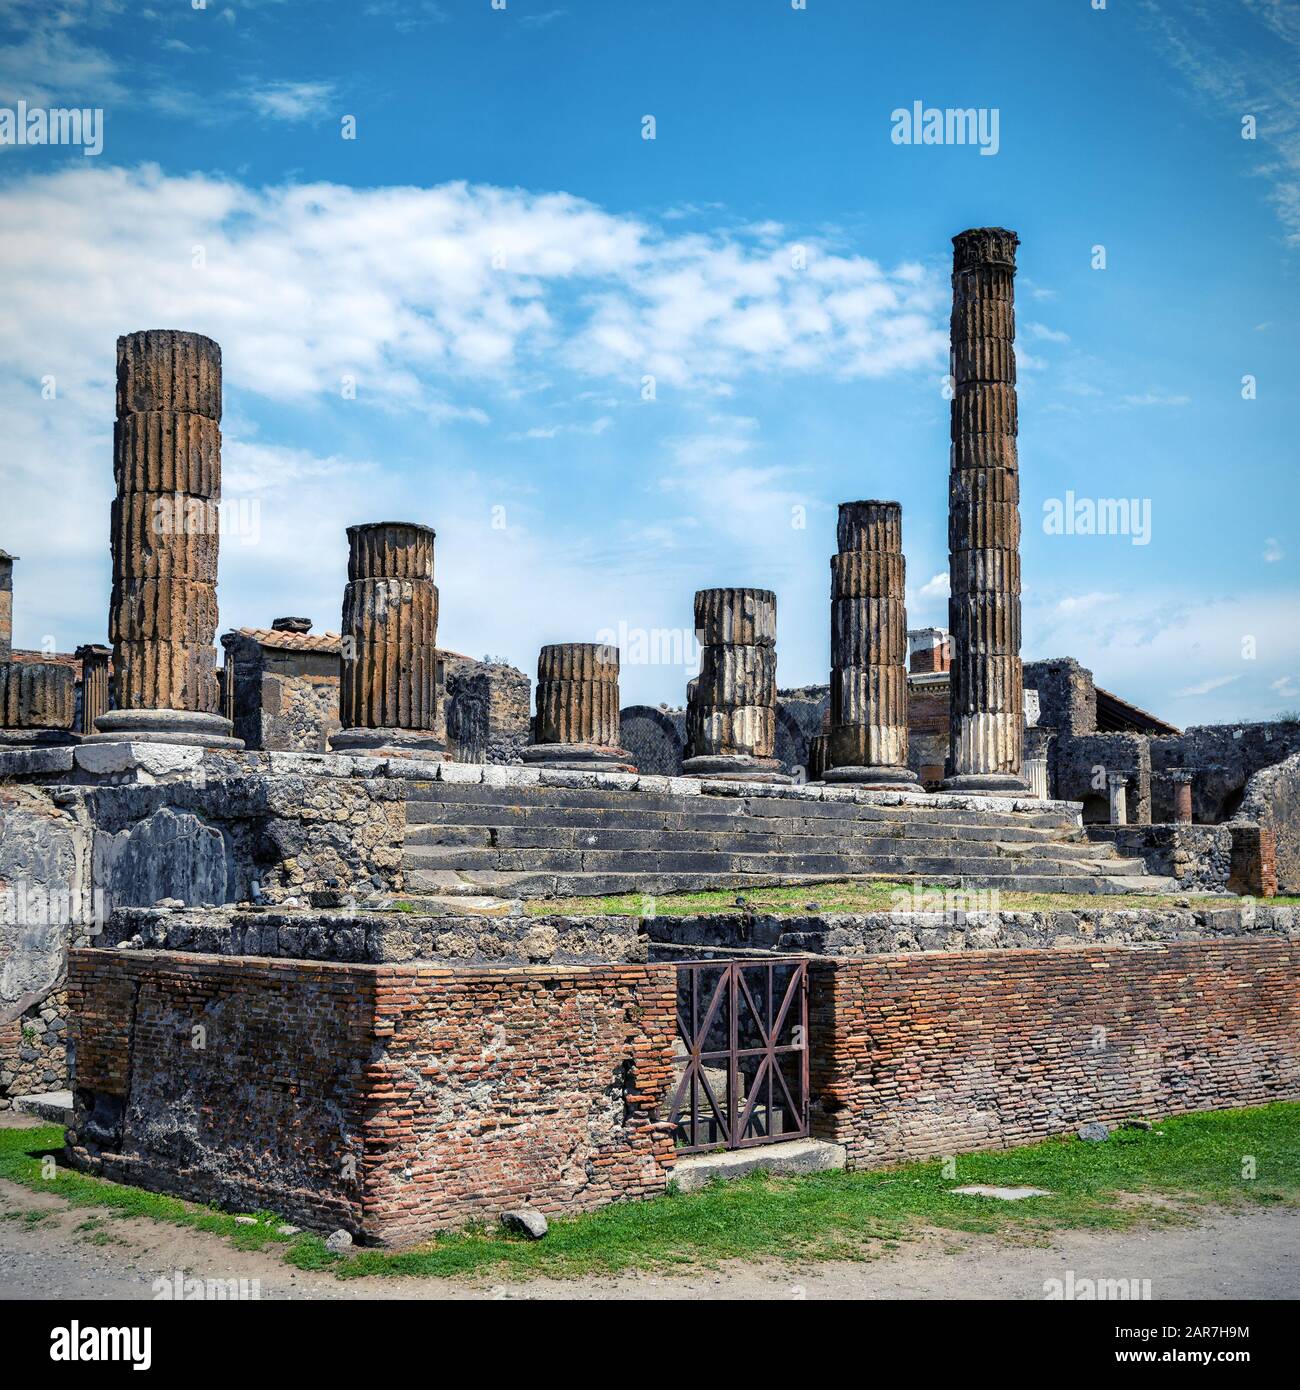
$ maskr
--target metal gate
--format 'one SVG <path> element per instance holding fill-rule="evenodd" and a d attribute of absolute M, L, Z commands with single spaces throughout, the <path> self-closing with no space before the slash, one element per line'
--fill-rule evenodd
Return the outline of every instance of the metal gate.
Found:
<path fill-rule="evenodd" d="M 716 961 L 685 964 L 677 967 L 677 1078 L 671 1112 L 679 1150 L 736 1149 L 807 1136 L 808 1130 L 807 978 L 805 961 Z"/>

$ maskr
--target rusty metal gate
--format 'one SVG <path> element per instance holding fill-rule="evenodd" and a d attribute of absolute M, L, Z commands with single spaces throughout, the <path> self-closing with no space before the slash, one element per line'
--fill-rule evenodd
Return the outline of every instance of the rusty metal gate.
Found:
<path fill-rule="evenodd" d="M 671 1111 L 679 1151 L 750 1147 L 808 1135 L 807 971 L 804 961 L 735 961 L 692 962 L 677 967 L 677 1075 Z"/>

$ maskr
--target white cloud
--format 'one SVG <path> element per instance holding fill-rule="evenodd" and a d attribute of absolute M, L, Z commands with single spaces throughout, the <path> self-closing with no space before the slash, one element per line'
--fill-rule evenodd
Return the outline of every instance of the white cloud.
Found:
<path fill-rule="evenodd" d="M 1063 331 L 1053 329 L 1039 322 L 1028 322 L 1024 324 L 1024 329 L 1035 339 L 1057 343 L 1067 343 L 1071 340 L 1069 334 Z"/>
<path fill-rule="evenodd" d="M 1199 683 L 1171 692 L 1175 698 L 1181 698 L 1203 696 L 1240 680 L 1242 676 L 1238 674 L 1209 678 Z"/>
<path fill-rule="evenodd" d="M 320 118 L 329 114 L 334 96 L 334 85 L 328 82 L 290 81 L 278 81 L 259 88 L 250 89 L 245 94 L 246 99 L 253 108 L 264 117 L 293 123 Z"/>
<path fill-rule="evenodd" d="M 1270 536 L 1266 540 L 1262 558 L 1267 563 L 1276 563 L 1283 559 L 1285 553 L 1278 539 Z"/>
<path fill-rule="evenodd" d="M 1064 614 L 1076 614 L 1114 603 L 1121 599 L 1121 595 L 1113 593 L 1093 592 L 1081 595 L 1065 597 L 1056 606 L 1058 612 Z"/>
<path fill-rule="evenodd" d="M 1131 394 L 1121 397 L 1121 403 L 1125 406 L 1137 408 L 1156 407 L 1180 407 L 1190 403 L 1190 397 L 1186 395 L 1176 395 L 1148 392 L 1140 394 Z"/>
<path fill-rule="evenodd" d="M 926 599 L 947 598 L 950 594 L 950 576 L 948 572 L 944 572 L 935 575 L 917 590 L 919 598 Z"/>

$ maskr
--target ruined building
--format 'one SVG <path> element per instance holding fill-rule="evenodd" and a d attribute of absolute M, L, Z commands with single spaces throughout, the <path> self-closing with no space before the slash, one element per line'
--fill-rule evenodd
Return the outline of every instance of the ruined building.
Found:
<path fill-rule="evenodd" d="M 771 1162 L 858 1167 L 1065 1134 L 1081 1123 L 1300 1098 L 1296 909 L 1266 899 L 1296 871 L 1300 770 L 1293 729 L 1169 732 L 1104 692 L 1070 662 L 1020 663 L 1012 232 L 979 228 L 954 237 L 952 452 L 947 462 L 953 602 L 950 634 L 906 630 L 901 510 L 887 499 L 845 503 L 830 562 L 831 682 L 820 690 L 779 690 L 775 595 L 764 589 L 701 590 L 694 611 L 706 654 L 683 711 L 620 710 L 618 652 L 582 642 L 542 648 L 533 722 L 523 674 L 439 651 L 433 529 L 412 520 L 349 527 L 338 638 L 296 618 L 226 633 L 224 673 L 216 667 L 221 354 L 208 338 L 167 330 L 120 338 L 108 650 L 84 647 L 80 717 L 68 665 L 14 660 L 8 556 L 0 575 L 0 1101 L 64 1110 L 68 1162 L 122 1182 L 398 1245 L 520 1206 L 561 1213 L 698 1186 L 717 1170 L 717 1151 L 763 1146 Z M 807 891 L 802 913 L 671 916 L 654 906 L 667 893 L 775 885 Z M 891 884 L 890 909 L 841 914 L 817 906 L 818 884 L 847 878 Z M 1069 894 L 1049 912 L 1004 910 L 1000 893 Z M 603 911 L 608 894 L 639 894 L 641 914 Z"/>

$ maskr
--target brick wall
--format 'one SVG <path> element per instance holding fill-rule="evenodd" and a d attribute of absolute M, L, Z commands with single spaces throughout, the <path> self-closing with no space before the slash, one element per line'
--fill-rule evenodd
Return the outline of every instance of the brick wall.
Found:
<path fill-rule="evenodd" d="M 674 1148 L 667 1132 L 655 1124 L 654 1107 L 671 1078 L 675 975 L 668 966 L 458 971 L 417 966 L 372 967 L 146 952 L 79 950 L 70 955 L 76 1112 L 68 1143 L 73 1162 L 108 1177 L 245 1210 L 266 1208 L 319 1228 L 342 1227 L 373 1240 L 405 1242 L 525 1203 L 543 1210 L 583 1209 L 663 1191 Z"/>
<path fill-rule="evenodd" d="M 1250 1105 L 1300 1097 L 1300 941 L 1234 940 L 1158 946 L 895 955 L 841 962 L 815 961 L 810 980 L 811 1083 L 815 1134 L 848 1145 L 851 1165 L 868 1165 L 972 1149 L 1004 1147 L 1072 1131 L 1079 1123 Z"/>
<path fill-rule="evenodd" d="M 375 1237 L 397 1245 L 423 1233 L 525 1204 L 544 1211 L 587 1210 L 617 1200 L 663 1192 L 674 1155 L 671 1135 L 655 1123 L 654 1109 L 671 1078 L 676 974 L 670 966 L 453 971 L 387 967 L 378 974 L 376 1032 L 385 1045 L 372 1071 L 367 1135 L 366 1227 Z"/>

